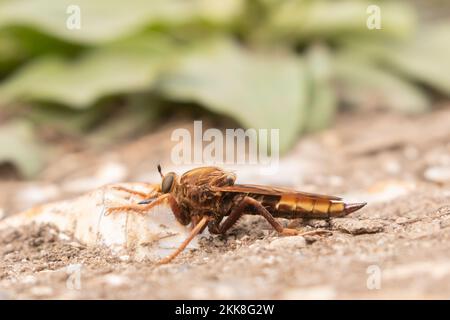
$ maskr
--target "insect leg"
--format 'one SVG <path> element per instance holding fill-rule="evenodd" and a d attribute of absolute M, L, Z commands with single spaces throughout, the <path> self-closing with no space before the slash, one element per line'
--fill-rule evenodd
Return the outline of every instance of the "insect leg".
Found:
<path fill-rule="evenodd" d="M 151 202 L 147 202 L 138 204 L 127 205 L 109 208 L 106 211 L 105 215 L 108 215 L 114 212 L 128 211 L 135 212 L 143 214 L 149 211 L 154 207 L 162 204 L 167 203 L 171 209 L 177 221 L 184 225 L 186 225 L 190 223 L 189 217 L 187 217 L 183 213 L 178 204 L 176 200 L 172 194 L 165 194 L 160 196 Z"/>
<path fill-rule="evenodd" d="M 201 219 L 202 218 L 196 215 L 195 215 L 191 217 L 191 230 L 195 228 L 195 227 L 199 222 Z M 201 234 L 207 226 L 208 225 L 205 225 L 200 232 Z"/>
<path fill-rule="evenodd" d="M 203 216 L 203 217 L 196 225 L 192 230 L 189 236 L 183 242 L 178 249 L 168 256 L 159 261 L 158 264 L 165 264 L 170 262 L 171 261 L 181 253 L 195 236 L 201 232 L 207 224 L 210 218 L 207 216 Z"/>
<path fill-rule="evenodd" d="M 308 235 L 327 234 L 332 232 L 325 230 L 317 230 L 306 232 L 301 232 L 295 229 L 288 228 L 284 228 L 272 215 L 261 203 L 250 197 L 245 197 L 243 201 L 245 201 L 249 205 L 268 221 L 275 230 L 282 235 L 290 236 L 295 235 Z"/>
<path fill-rule="evenodd" d="M 152 186 L 154 190 L 148 193 L 135 190 L 131 189 L 118 185 L 116 186 L 112 186 L 112 189 L 125 192 L 130 194 L 135 195 L 141 198 L 148 198 L 155 197 L 158 193 L 158 191 L 159 185 L 152 185 Z"/>
<path fill-rule="evenodd" d="M 249 203 L 245 201 L 245 197 L 239 204 L 239 205 L 234 208 L 228 216 L 225 221 L 223 221 L 218 227 L 214 222 L 210 223 L 209 228 L 210 233 L 219 234 L 219 233 L 224 234 L 234 225 L 245 212 L 245 210 L 249 205 Z"/>
<path fill-rule="evenodd" d="M 154 207 L 158 205 L 160 205 L 167 201 L 171 194 L 164 194 L 152 202 L 147 204 L 141 205 L 137 204 L 127 205 L 115 207 L 107 208 L 106 211 L 105 215 L 108 215 L 114 212 L 129 211 L 140 213 L 145 213 L 152 209 Z"/>
<path fill-rule="evenodd" d="M 112 189 L 125 192 L 131 194 L 135 195 L 141 198 L 146 198 L 148 196 L 147 193 L 134 190 L 130 189 L 120 186 L 113 186 Z"/>

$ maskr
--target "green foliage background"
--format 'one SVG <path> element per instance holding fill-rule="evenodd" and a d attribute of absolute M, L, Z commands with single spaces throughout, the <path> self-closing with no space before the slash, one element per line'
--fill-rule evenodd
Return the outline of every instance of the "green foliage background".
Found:
<path fill-rule="evenodd" d="M 51 153 L 48 148 L 35 134 L 44 127 L 65 135 L 87 137 L 89 143 L 104 144 L 130 134 L 157 122 L 162 111 L 183 108 L 193 103 L 215 114 L 230 117 L 244 127 L 263 128 L 281 128 L 282 150 L 287 150 L 301 133 L 322 129 L 330 124 L 339 106 L 352 107 L 377 107 L 413 113 L 427 111 L 435 96 L 450 96 L 450 24 L 444 20 L 435 23 L 419 24 L 415 10 L 408 2 L 349 0 L 126 0 L 0 0 L 0 116 L 0 162 L 13 162 L 24 176 L 31 177 L 38 173 Z M 368 15 L 367 8 L 374 3 L 381 8 L 382 30 L 369 30 L 366 25 Z M 81 8 L 81 30 L 71 30 L 65 26 L 68 18 L 67 8 L 74 4 Z"/>

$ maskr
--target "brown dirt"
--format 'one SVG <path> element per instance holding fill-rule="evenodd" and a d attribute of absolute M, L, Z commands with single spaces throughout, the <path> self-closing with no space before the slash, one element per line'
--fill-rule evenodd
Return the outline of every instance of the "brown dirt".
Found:
<path fill-rule="evenodd" d="M 202 238 L 199 250 L 185 252 L 170 265 L 158 266 L 145 262 L 128 261 L 127 257 L 116 257 L 105 248 L 87 247 L 49 225 L 43 226 L 30 225 L 0 233 L 0 298 L 53 298 L 57 299 L 100 298 L 175 299 L 179 298 L 290 299 L 315 298 L 450 298 L 450 181 L 431 178 L 425 173 L 429 168 L 450 168 L 450 108 L 444 106 L 433 113 L 411 117 L 392 114 L 365 114 L 343 115 L 331 130 L 303 138 L 286 159 L 297 160 L 307 170 L 301 173 L 298 184 L 307 191 L 348 195 L 371 195 L 391 184 L 411 191 L 390 200 L 371 201 L 367 207 L 343 219 L 298 221 L 307 231 L 318 227 L 332 229 L 333 235 L 318 237 L 278 237 L 264 220 L 257 217 L 246 217 L 225 236 L 210 236 Z M 96 157 L 84 154 L 70 155 L 72 162 L 59 161 L 37 182 L 0 182 L 0 207 L 7 216 L 30 205 L 21 197 L 14 197 L 22 190 L 34 185 L 59 186 L 70 180 L 87 175 L 104 161 L 112 159 L 124 163 L 129 170 L 124 179 L 142 179 L 167 152 L 158 142 L 158 150 L 151 150 L 153 135 Z M 67 268 L 72 265 L 81 265 L 81 290 L 68 288 L 67 280 L 71 277 Z M 77 192 L 47 192 L 47 197 L 35 199 L 35 203 L 72 196 Z M 371 287 L 373 270 L 381 271 L 380 288 Z"/>

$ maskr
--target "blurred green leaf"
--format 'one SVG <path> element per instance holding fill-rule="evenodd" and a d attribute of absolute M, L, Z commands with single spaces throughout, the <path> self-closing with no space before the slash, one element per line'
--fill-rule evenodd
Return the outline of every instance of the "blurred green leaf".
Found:
<path fill-rule="evenodd" d="M 411 41 L 398 43 L 374 42 L 369 42 L 365 39 L 356 39 L 346 42 L 348 49 L 366 56 L 367 57 L 379 62 L 391 69 L 400 73 L 411 79 L 419 81 L 430 86 L 446 95 L 450 95 L 450 25 L 447 21 L 443 23 L 429 25 L 423 27 L 416 38 Z"/>
<path fill-rule="evenodd" d="M 103 96 L 111 95 L 149 89 L 161 70 L 170 58 L 170 54 L 163 50 L 153 50 L 151 46 L 147 47 L 143 45 L 138 46 L 136 41 L 132 46 L 124 44 L 91 51 L 74 61 L 69 61 L 59 57 L 47 57 L 34 61 L 20 70 L 12 77 L 3 82 L 0 86 L 0 103 L 6 103 L 20 99 L 58 103 L 79 108 L 85 108 L 90 106 Z"/>
<path fill-rule="evenodd" d="M 294 139 L 304 123 L 304 119 L 306 92 L 305 69 L 301 60 L 297 57 L 285 52 L 264 52 L 246 49 L 240 47 L 232 41 L 225 40 L 211 42 L 200 47 L 185 55 L 164 78 L 159 89 L 170 98 L 185 101 L 198 102 L 211 111 L 230 116 L 246 127 L 257 128 L 280 128 L 280 149 L 284 150 L 293 143 Z"/>
<path fill-rule="evenodd" d="M 423 26 L 416 32 L 416 14 L 413 6 L 404 1 L 332 0 L 144 0 L 77 0 L 0 0 L 0 105 L 16 106 L 17 101 L 31 101 L 34 108 L 25 115 L 36 124 L 53 128 L 64 133 L 87 136 L 87 140 L 100 145 L 132 134 L 157 117 L 160 99 L 194 102 L 215 113 L 233 118 L 244 127 L 281 129 L 281 149 L 286 150 L 293 142 L 299 132 L 319 130 L 330 124 L 340 101 L 356 107 L 382 107 L 407 112 L 420 112 L 428 109 L 431 103 L 423 84 L 450 96 L 450 30 L 448 22 L 431 26 Z M 367 27 L 368 9 L 372 4 L 381 8 L 381 30 L 371 30 Z M 65 25 L 71 14 L 66 11 L 70 5 L 78 5 L 81 11 L 81 29 L 71 30 Z M 136 98 L 140 103 L 129 102 Z"/>
<path fill-rule="evenodd" d="M 0 29 L 0 76 L 12 70 L 20 64 L 25 62 L 31 58 L 51 52 L 55 55 L 59 54 L 67 56 L 73 56 L 80 52 L 82 48 L 76 45 L 60 41 L 31 29 L 18 27 L 9 27 Z"/>
<path fill-rule="evenodd" d="M 75 1 L 69 0 L 2 0 L 0 4 L 0 27 L 15 25 L 21 25 L 37 29 L 72 42 L 92 44 L 97 44 L 111 41 L 137 32 L 152 24 L 163 24 L 178 25 L 196 20 L 204 20 L 219 24 L 230 23 L 241 11 L 242 0 L 130 0 L 126 1 L 118 0 L 79 0 Z M 72 30 L 66 27 L 66 21 L 71 14 L 67 12 L 67 8 L 72 5 L 78 5 L 81 11 L 81 28 Z"/>
<path fill-rule="evenodd" d="M 22 120 L 16 120 L 2 125 L 0 128 L 0 163 L 10 163 L 17 167 L 20 173 L 25 177 L 30 178 L 34 176 L 43 168 L 47 154 L 46 153 L 47 149 L 42 146 L 35 136 L 35 133 L 30 123 Z"/>
<path fill-rule="evenodd" d="M 137 93 L 129 96 L 124 107 L 117 110 L 114 114 L 88 134 L 87 138 L 87 142 L 91 145 L 98 147 L 106 146 L 110 144 L 133 136 L 140 132 L 143 132 L 154 124 L 158 118 L 161 108 L 160 104 L 155 97 L 150 97 L 149 93 Z"/>
<path fill-rule="evenodd" d="M 424 91 L 401 78 L 367 61 L 365 57 L 361 57 L 353 52 L 346 52 L 337 56 L 334 62 L 334 69 L 336 81 L 339 83 L 339 92 L 343 101 L 357 107 L 380 107 L 410 113 L 414 113 L 426 111 L 430 106 L 430 102 Z"/>
<path fill-rule="evenodd" d="M 289 38 L 298 40 L 321 39 L 331 39 L 342 36 L 347 37 L 358 34 L 362 34 L 367 37 L 381 37 L 404 38 L 411 36 L 416 23 L 416 19 L 415 14 L 412 8 L 406 4 L 398 1 L 385 1 L 387 2 L 373 1 L 347 0 L 341 1 L 324 0 L 304 1 L 288 0 L 286 1 L 280 1 L 278 5 L 274 6 L 265 30 L 267 33 L 271 33 L 276 38 Z M 380 7 L 381 13 L 382 28 L 379 30 L 372 30 L 367 27 L 367 19 L 369 16 L 366 9 L 371 5 L 376 5 Z"/>
<path fill-rule="evenodd" d="M 59 105 L 43 103 L 36 103 L 22 116 L 38 126 L 47 128 L 68 136 L 81 136 L 92 129 L 106 118 L 108 113 L 110 114 L 113 112 L 110 103 L 101 103 L 90 108 L 86 109 L 74 109 Z"/>

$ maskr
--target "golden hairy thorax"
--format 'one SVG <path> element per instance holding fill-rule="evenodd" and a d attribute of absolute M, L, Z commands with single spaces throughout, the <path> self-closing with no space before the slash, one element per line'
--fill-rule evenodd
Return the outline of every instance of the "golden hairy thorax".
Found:
<path fill-rule="evenodd" d="M 176 190 L 174 192 L 180 205 L 193 214 L 203 214 L 226 215 L 229 211 L 237 195 L 231 195 L 220 192 L 215 192 L 210 189 L 214 187 L 232 186 L 237 177 L 232 173 L 228 172 L 216 167 L 201 167 L 189 171 L 182 175 Z"/>

